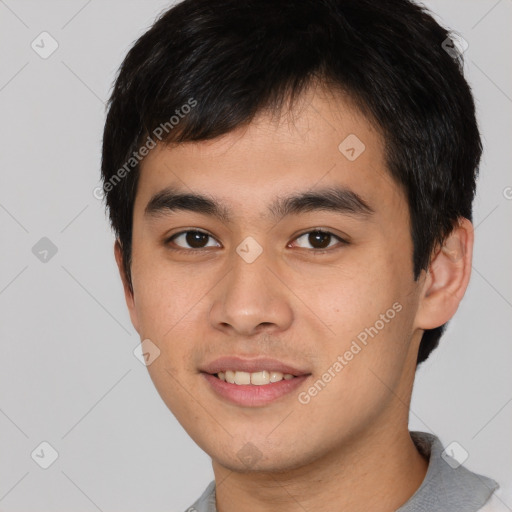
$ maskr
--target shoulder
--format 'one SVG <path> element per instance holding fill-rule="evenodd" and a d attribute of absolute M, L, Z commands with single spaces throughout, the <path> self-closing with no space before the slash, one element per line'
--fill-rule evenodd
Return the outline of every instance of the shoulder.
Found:
<path fill-rule="evenodd" d="M 477 512 L 510 512 L 512 509 L 512 485 L 504 486 L 500 485 L 492 494 L 489 499 Z"/>
<path fill-rule="evenodd" d="M 215 480 L 213 480 L 207 487 L 202 494 L 193 505 L 188 508 L 185 512 L 216 512 L 215 491 Z"/>

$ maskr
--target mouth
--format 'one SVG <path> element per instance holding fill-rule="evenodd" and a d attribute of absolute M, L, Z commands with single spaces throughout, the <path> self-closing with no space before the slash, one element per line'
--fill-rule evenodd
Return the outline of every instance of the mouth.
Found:
<path fill-rule="evenodd" d="M 226 381 L 226 376 L 231 376 L 231 372 L 243 379 L 247 379 L 247 373 L 251 376 L 255 374 L 255 379 L 264 379 L 268 376 L 269 380 L 273 374 L 273 379 L 280 380 L 288 375 L 287 379 L 298 377 L 311 373 L 307 370 L 275 359 L 267 358 L 257 358 L 249 359 L 236 356 L 227 356 L 221 357 L 203 366 L 199 371 L 212 375 L 216 375 L 222 378 L 222 373 Z"/>
<path fill-rule="evenodd" d="M 255 359 L 249 360 L 236 357 L 227 357 L 215 360 L 201 369 L 201 373 L 208 383 L 211 390 L 219 397 L 231 403 L 251 407 L 266 405 L 296 390 L 312 373 L 273 359 Z"/>
<path fill-rule="evenodd" d="M 250 385 L 250 384 L 259 386 L 282 381 L 283 380 L 290 380 L 296 378 L 295 376 L 289 373 L 284 373 L 277 371 L 269 371 L 263 370 L 251 373 L 238 370 L 227 370 L 224 372 L 219 372 L 214 376 L 225 382 L 238 385 Z"/>

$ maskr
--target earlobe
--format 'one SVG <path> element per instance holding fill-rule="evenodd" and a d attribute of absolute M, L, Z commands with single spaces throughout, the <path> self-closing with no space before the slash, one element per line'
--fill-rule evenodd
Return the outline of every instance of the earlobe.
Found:
<path fill-rule="evenodd" d="M 472 224 L 468 219 L 460 218 L 457 224 L 444 242 L 442 247 L 436 249 L 428 269 L 422 288 L 416 319 L 416 326 L 421 329 L 431 329 L 441 326 L 453 317 L 466 291 L 471 273 L 474 232 Z"/>
<path fill-rule="evenodd" d="M 123 257 L 123 253 L 122 246 L 117 238 L 114 244 L 114 252 L 116 261 L 119 271 L 120 276 L 122 281 L 124 291 L 125 299 L 129 312 L 132 323 L 136 331 L 139 332 L 137 315 L 135 305 L 134 294 L 129 285 L 128 279 L 126 271 L 124 267 Z"/>

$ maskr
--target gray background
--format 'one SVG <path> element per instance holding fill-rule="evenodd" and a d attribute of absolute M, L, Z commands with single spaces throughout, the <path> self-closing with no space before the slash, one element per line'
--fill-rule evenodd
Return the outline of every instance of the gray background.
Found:
<path fill-rule="evenodd" d="M 91 193 L 99 183 L 100 147 L 105 105 L 115 72 L 130 45 L 151 25 L 157 15 L 170 4 L 166 1 L 89 0 L 57 1 L 0 0 L 0 108 L 1 172 L 0 205 L 1 242 L 0 297 L 2 356 L 0 360 L 0 505 L 1 511 L 184 511 L 199 495 L 213 477 L 209 457 L 196 447 L 161 401 L 144 367 L 132 354 L 139 339 L 129 320 L 112 252 L 113 240 L 102 205 Z M 466 52 L 466 74 L 474 90 L 485 149 L 475 208 L 476 241 L 473 273 L 469 289 L 440 346 L 419 371 L 413 395 L 410 428 L 437 433 L 446 446 L 455 440 L 469 453 L 465 466 L 505 483 L 512 483 L 512 344 L 510 338 L 512 303 L 510 222 L 512 206 L 511 143 L 512 77 L 510 72 L 512 0 L 441 0 L 425 2 L 441 21 L 463 35 L 470 45 Z M 42 31 L 48 31 L 60 46 L 48 59 L 42 59 L 30 46 Z M 42 469 L 30 456 L 43 440 L 51 444 L 60 456 L 48 469 Z M 43 263 L 31 251 L 42 237 L 49 237 L 58 252 Z"/>

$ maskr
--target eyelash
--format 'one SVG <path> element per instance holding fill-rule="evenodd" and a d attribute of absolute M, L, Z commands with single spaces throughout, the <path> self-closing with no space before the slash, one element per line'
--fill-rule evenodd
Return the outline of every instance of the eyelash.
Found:
<path fill-rule="evenodd" d="M 321 229 L 314 229 L 302 233 L 296 236 L 293 240 L 294 241 L 303 236 L 312 233 L 319 233 L 323 235 L 329 235 L 337 239 L 341 244 L 341 246 L 327 249 L 305 249 L 317 255 L 324 254 L 339 249 L 345 245 L 349 245 L 348 241 L 329 231 Z M 175 238 L 188 233 L 200 233 L 206 235 L 211 238 L 215 239 L 213 236 L 206 232 L 199 229 L 191 229 L 179 232 L 166 239 L 164 243 L 167 247 Z M 191 254 L 192 253 L 199 253 L 208 248 L 188 249 L 171 247 L 174 252 Z"/>

